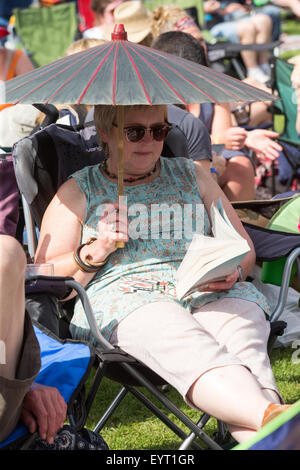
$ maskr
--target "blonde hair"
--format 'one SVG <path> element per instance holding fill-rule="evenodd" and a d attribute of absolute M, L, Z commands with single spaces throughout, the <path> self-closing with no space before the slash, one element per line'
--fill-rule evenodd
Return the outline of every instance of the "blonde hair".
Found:
<path fill-rule="evenodd" d="M 111 129 L 116 118 L 117 112 L 117 106 L 109 105 L 105 105 L 99 104 L 94 107 L 94 123 L 97 131 L 99 143 L 103 150 L 106 155 L 108 155 L 108 145 L 102 141 L 98 131 L 100 129 L 106 133 L 109 133 Z M 149 105 L 127 105 L 123 106 L 125 115 L 127 111 L 134 110 L 142 110 L 149 107 Z M 153 107 L 164 107 L 164 111 L 166 122 L 168 119 L 167 106 L 163 104 L 161 105 L 153 105 Z"/>
<path fill-rule="evenodd" d="M 82 38 L 72 43 L 68 48 L 66 52 L 66 56 L 68 56 L 74 54 L 74 53 L 89 49 L 98 45 L 105 44 L 107 41 L 103 39 L 89 38 Z"/>
<path fill-rule="evenodd" d="M 185 17 L 188 17 L 192 19 L 184 10 L 179 7 L 171 5 L 164 5 L 164 6 L 156 8 L 153 12 L 152 16 L 152 20 L 151 29 L 154 40 L 161 34 L 175 29 L 175 26 L 178 21 Z"/>

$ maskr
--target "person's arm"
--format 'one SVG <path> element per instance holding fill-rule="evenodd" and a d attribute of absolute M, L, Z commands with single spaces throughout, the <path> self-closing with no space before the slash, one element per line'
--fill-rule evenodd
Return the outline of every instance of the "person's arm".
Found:
<path fill-rule="evenodd" d="M 185 138 L 188 158 L 198 162 L 209 172 L 210 164 L 212 159 L 211 144 L 210 136 L 205 126 L 201 120 L 193 115 L 192 113 L 181 109 L 173 105 L 168 105 L 168 115 L 170 123 L 175 124 L 182 133 L 182 138 Z M 176 154 L 176 156 L 181 156 L 183 155 Z"/>
<path fill-rule="evenodd" d="M 250 248 L 250 252 L 245 257 L 241 263 L 241 265 L 243 272 L 243 281 L 252 271 L 256 260 L 256 256 L 253 243 L 243 226 L 238 216 L 224 193 L 216 182 L 201 169 L 197 162 L 195 162 L 195 168 L 197 181 L 203 202 L 209 215 L 212 202 L 217 203 L 218 199 L 221 199 L 225 211 L 231 223 L 238 233 L 247 240 Z M 206 286 L 201 289 L 207 291 L 207 290 L 214 291 L 227 290 L 233 287 L 233 286 L 237 281 L 239 277 L 239 273 L 237 269 L 231 275 L 227 276 L 226 281 L 214 282 L 209 283 L 208 287 Z"/>
<path fill-rule="evenodd" d="M 38 246 L 35 258 L 35 262 L 40 263 L 52 263 L 54 266 L 54 274 L 57 276 L 71 276 L 79 283 L 85 287 L 95 275 L 97 273 L 84 272 L 78 267 L 74 260 L 74 253 L 80 245 L 83 225 L 86 207 L 86 198 L 79 188 L 74 178 L 72 178 L 65 182 L 60 188 L 46 210 L 42 223 Z M 83 247 L 80 253 L 80 257 L 83 261 L 89 258 L 89 262 L 95 265 L 104 261 L 112 252 L 116 250 L 116 241 L 127 241 L 127 235 L 125 234 L 124 223 L 120 228 L 120 232 L 113 231 L 111 226 L 116 220 L 115 210 L 119 204 L 111 204 L 107 214 L 105 213 L 99 217 L 98 228 L 98 238 L 92 243 Z"/>
<path fill-rule="evenodd" d="M 267 158 L 271 160 L 274 160 L 279 157 L 279 153 L 282 149 L 281 145 L 272 139 L 279 137 L 279 133 L 263 129 L 255 129 L 247 132 L 247 137 L 245 143 L 245 145 L 256 153 L 258 157 Z"/>
<path fill-rule="evenodd" d="M 292 84 L 295 89 L 296 96 L 297 102 L 297 110 L 296 129 L 298 134 L 300 135 L 300 65 L 296 65 L 293 70 L 292 74 L 291 75 L 291 80 Z"/>
<path fill-rule="evenodd" d="M 31 71 L 34 70 L 34 67 L 31 61 L 27 55 L 28 54 L 22 53 L 18 61 L 17 62 L 15 71 L 16 75 L 17 76 Z"/>
<path fill-rule="evenodd" d="M 245 129 L 238 127 L 232 127 L 231 113 L 228 103 L 222 104 L 216 104 L 214 108 L 214 113 L 211 130 L 211 139 L 213 144 L 224 144 L 227 149 L 236 150 L 241 150 L 244 146 L 247 135 L 247 133 Z"/>

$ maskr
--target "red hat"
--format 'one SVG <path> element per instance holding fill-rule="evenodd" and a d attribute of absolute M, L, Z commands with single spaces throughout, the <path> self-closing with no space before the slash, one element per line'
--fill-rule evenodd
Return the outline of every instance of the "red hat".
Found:
<path fill-rule="evenodd" d="M 7 36 L 8 34 L 9 36 L 9 34 L 8 30 L 4 27 L 0 27 L 0 39 L 1 39 Z"/>

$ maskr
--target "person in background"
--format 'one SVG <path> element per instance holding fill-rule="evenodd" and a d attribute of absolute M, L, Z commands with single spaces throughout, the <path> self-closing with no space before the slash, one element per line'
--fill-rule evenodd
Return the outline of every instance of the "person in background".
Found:
<path fill-rule="evenodd" d="M 0 41 L 0 81 L 6 81 L 15 77 L 21 75 L 34 69 L 34 67 L 29 58 L 21 49 L 13 50 L 8 49 L 2 45 Z M 6 28 L 0 26 L 0 39 L 5 38 L 9 33 Z M 7 104 L 0 104 L 0 111 L 11 105 Z"/>
<path fill-rule="evenodd" d="M 293 86 L 295 89 L 296 98 L 297 106 L 297 112 L 296 129 L 299 135 L 300 135 L 300 64 L 296 64 L 294 67 L 291 77 L 291 81 Z"/>
<path fill-rule="evenodd" d="M 255 187 L 254 183 L 255 167 L 253 160 L 249 153 L 249 149 L 267 156 L 271 158 L 276 158 L 281 146 L 271 139 L 278 136 L 278 134 L 267 130 L 259 129 L 251 131 L 247 131 L 242 127 L 232 126 L 230 109 L 227 103 L 218 104 L 208 103 L 186 104 L 186 110 L 204 122 L 208 131 L 211 136 L 212 144 L 222 144 L 226 147 L 222 152 L 222 156 L 226 161 L 225 171 L 219 175 L 218 182 L 230 201 L 238 201 L 255 199 Z M 152 47 L 159 50 L 177 55 L 185 59 L 191 60 L 202 65 L 207 65 L 205 52 L 198 40 L 189 34 L 179 31 L 170 31 L 159 36 L 154 42 Z"/>
<path fill-rule="evenodd" d="M 83 32 L 83 38 L 87 38 L 104 39 L 104 27 L 113 23 L 113 16 L 114 10 L 117 6 L 121 4 L 123 0 L 91 0 L 91 9 L 95 16 L 94 22 L 94 26 L 88 29 Z"/>
<path fill-rule="evenodd" d="M 170 31 L 176 30 L 185 32 L 192 35 L 194 37 L 200 42 L 206 50 L 206 45 L 202 33 L 200 29 L 191 16 L 188 15 L 183 9 L 176 6 L 169 5 L 165 5 L 154 10 L 152 16 L 151 29 L 154 41 L 160 34 Z"/>
<path fill-rule="evenodd" d="M 145 7 L 141 1 L 137 0 L 124 2 L 115 8 L 113 15 L 113 23 L 105 27 L 105 37 L 107 40 L 111 40 L 111 34 L 116 24 L 123 24 L 126 31 L 128 40 L 135 43 L 142 45 L 150 46 L 153 40 L 151 28 L 151 12 Z"/>
<path fill-rule="evenodd" d="M 230 3 L 224 7 L 222 3 L 216 0 L 206 0 L 204 3 L 204 12 L 211 18 L 208 24 L 208 28 L 211 34 L 216 38 L 222 38 L 234 43 L 239 43 L 243 45 L 262 44 L 270 42 L 272 38 L 272 21 L 271 17 L 263 13 L 256 13 L 250 16 L 248 7 L 237 3 Z M 270 78 L 269 53 L 267 50 L 260 51 L 248 50 L 244 50 L 240 52 L 246 69 L 247 76 L 255 79 L 263 83 L 267 82 Z"/>

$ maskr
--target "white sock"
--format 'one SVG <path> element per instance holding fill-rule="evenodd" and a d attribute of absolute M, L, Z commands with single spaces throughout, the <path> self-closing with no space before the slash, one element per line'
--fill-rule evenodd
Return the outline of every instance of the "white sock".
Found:
<path fill-rule="evenodd" d="M 247 73 L 248 77 L 253 78 L 257 80 L 262 83 L 264 83 L 268 81 L 269 80 L 269 76 L 263 72 L 261 68 L 258 66 L 247 69 Z"/>
<path fill-rule="evenodd" d="M 270 65 L 267 61 L 266 63 L 260 64 L 260 66 L 259 66 L 261 70 L 262 70 L 264 74 L 268 75 L 270 78 L 271 74 L 271 70 Z"/>

